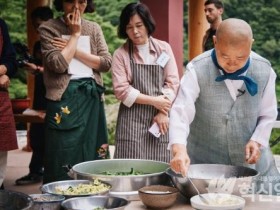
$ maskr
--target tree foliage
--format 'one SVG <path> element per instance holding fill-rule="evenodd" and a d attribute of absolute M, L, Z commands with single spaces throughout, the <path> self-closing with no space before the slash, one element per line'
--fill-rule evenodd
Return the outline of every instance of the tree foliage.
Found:
<path fill-rule="evenodd" d="M 8 26 L 10 35 L 12 40 L 15 42 L 15 41 L 26 42 L 26 2 L 21 0 L 11 0 L 7 1 L 1 0 L 0 3 L 0 9 L 1 7 L 0 13 L 0 17 L 4 19 L 6 22 Z"/>
<path fill-rule="evenodd" d="M 85 18 L 99 23 L 103 31 L 105 38 L 107 42 L 110 53 L 112 54 L 124 41 L 117 37 L 117 26 L 119 22 L 119 16 L 122 8 L 127 4 L 131 2 L 136 2 L 136 0 L 117 0 L 113 1 L 109 0 L 95 0 L 96 10 L 94 13 L 89 14 L 85 14 Z M 1 11 L 0 15 L 7 23 L 12 41 L 15 42 L 27 43 L 26 24 L 26 0 L 11 0 L 9 1 L 1 1 L 0 4 Z M 112 85 L 111 74 L 107 72 L 104 76 L 104 82 L 106 89 L 106 94 L 113 94 Z M 19 83 L 21 88 L 27 86 L 23 86 L 22 79 L 16 79 L 12 80 L 14 81 L 10 87 L 11 93 L 16 92 L 12 89 L 18 89 Z M 16 94 L 10 94 L 11 97 L 16 97 Z M 55 12 L 55 16 L 57 16 L 61 13 Z M 32 49 L 32 46 L 28 48 Z"/>
<path fill-rule="evenodd" d="M 269 60 L 272 64 L 272 66 L 277 73 L 280 79 L 280 60 L 278 59 L 280 56 L 280 0 L 260 0 L 256 1 L 248 0 L 223 0 L 225 8 L 223 19 L 232 17 L 244 19 L 246 21 L 250 24 L 253 30 L 255 40 L 253 46 L 253 50 Z M 96 7 L 96 12 L 92 14 L 86 14 L 85 18 L 89 20 L 95 21 L 101 25 L 101 26 L 110 51 L 112 53 L 125 41 L 117 38 L 117 26 L 119 22 L 119 16 L 122 9 L 126 4 L 133 2 L 137 2 L 137 0 L 94 0 Z M 26 0 L 10 0 L 8 1 L 0 0 L 0 15 L 7 23 L 12 41 L 15 42 L 27 43 L 26 24 Z M 13 97 L 23 97 L 22 95 L 26 94 L 26 81 L 22 72 L 19 72 L 17 78 L 12 80 L 12 85 L 17 86 L 10 91 Z M 184 0 L 184 61 L 186 62 L 188 58 L 188 0 Z M 104 74 L 104 82 L 107 90 L 105 94 L 112 94 L 112 88 L 111 73 Z M 274 139 L 279 136 L 279 132 L 274 130 L 272 137 Z M 280 86 L 278 85 L 276 89 L 278 99 L 280 99 Z M 273 150 L 280 150 L 278 147 Z M 16 96 L 18 92 L 21 96 Z M 55 12 L 56 17 L 59 13 Z"/>
<path fill-rule="evenodd" d="M 238 18 L 242 19 L 246 21 L 251 25 L 254 35 L 254 39 L 253 50 L 269 60 L 272 64 L 272 66 L 277 73 L 279 79 L 280 73 L 280 60 L 278 59 L 280 55 L 280 5 L 280 0 L 260 0 L 256 1 L 246 0 L 224 0 L 225 8 L 225 13 L 224 18 Z"/>
<path fill-rule="evenodd" d="M 224 19 L 232 17 L 244 19 L 246 21 L 252 26 L 255 41 L 252 49 L 261 55 L 271 61 L 273 67 L 279 76 L 280 74 L 280 62 L 279 58 L 280 54 L 280 0 L 260 0 L 256 1 L 246 0 L 223 0 L 225 6 Z M 98 22 L 102 27 L 110 52 L 112 53 L 122 44 L 124 40 L 120 40 L 117 36 L 117 26 L 119 22 L 119 16 L 122 9 L 125 5 L 131 2 L 135 2 L 138 0 L 95 0 L 96 12 L 92 14 L 86 14 L 84 18 Z M 14 0 L 6 1 L 0 0 L 0 7 L 1 9 L 0 16 L 6 20 L 10 30 L 10 34 L 13 41 L 19 41 L 23 43 L 27 43 L 26 36 L 26 0 Z M 188 0 L 184 0 L 184 60 L 187 61 L 188 53 Z M 111 86 L 111 81 L 110 74 L 106 74 L 104 78 L 108 91 L 112 93 Z"/>

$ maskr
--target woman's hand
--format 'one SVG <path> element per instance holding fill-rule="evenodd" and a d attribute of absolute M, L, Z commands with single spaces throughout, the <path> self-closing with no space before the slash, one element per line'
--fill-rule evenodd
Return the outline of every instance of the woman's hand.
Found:
<path fill-rule="evenodd" d="M 79 36 L 81 35 L 81 19 L 80 10 L 76 8 L 75 8 L 73 12 L 72 13 L 68 13 L 65 18 L 66 19 L 65 21 L 68 26 L 70 30 L 72 35 Z"/>
<path fill-rule="evenodd" d="M 37 69 L 37 65 L 33 63 L 31 63 L 27 62 L 23 64 L 25 65 L 24 68 L 25 69 L 31 73 L 35 73 L 35 72 Z"/>
<path fill-rule="evenodd" d="M 65 47 L 67 44 L 68 40 L 61 38 L 57 37 L 53 37 L 55 38 L 51 41 L 52 44 L 60 50 L 62 51 Z"/>
<path fill-rule="evenodd" d="M 42 73 L 44 70 L 45 69 L 41 66 L 39 66 L 33 63 L 26 62 L 24 68 L 25 69 L 29 72 L 34 74 L 34 73 L 38 72 Z"/>
<path fill-rule="evenodd" d="M 1 75 L 0 78 L 0 87 L 3 88 L 8 89 L 8 88 L 10 84 L 10 80 L 8 76 L 6 75 Z"/>
<path fill-rule="evenodd" d="M 166 115 L 161 112 L 160 112 L 154 117 L 153 122 L 156 122 L 159 127 L 161 134 L 163 135 L 167 133 L 169 126 L 169 119 L 168 115 Z"/>
<path fill-rule="evenodd" d="M 166 96 L 162 95 L 160 96 L 158 96 L 154 97 L 153 106 L 161 112 L 166 115 L 168 115 L 169 110 L 170 110 L 172 102 L 171 104 L 171 102 Z"/>

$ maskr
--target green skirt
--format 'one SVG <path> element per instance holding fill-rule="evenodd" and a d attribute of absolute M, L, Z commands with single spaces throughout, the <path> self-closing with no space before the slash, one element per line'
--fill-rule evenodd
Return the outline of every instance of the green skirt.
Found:
<path fill-rule="evenodd" d="M 44 175 L 43 182 L 46 183 L 57 181 L 70 179 L 63 166 L 68 165 L 74 165 L 82 162 L 105 158 L 109 157 L 108 148 L 108 138 L 104 106 L 102 95 L 105 89 L 105 88 L 99 85 L 92 79 L 81 79 L 79 80 L 71 80 L 67 88 L 62 97 L 61 101 L 48 101 L 46 113 L 46 136 L 45 147 L 44 170 Z"/>

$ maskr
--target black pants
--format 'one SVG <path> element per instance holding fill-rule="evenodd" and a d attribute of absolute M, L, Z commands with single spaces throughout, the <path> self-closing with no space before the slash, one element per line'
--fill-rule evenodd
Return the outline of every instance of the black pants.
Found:
<path fill-rule="evenodd" d="M 30 127 L 30 144 L 33 151 L 31 159 L 29 166 L 30 173 L 34 173 L 38 174 L 42 173 L 43 167 L 44 148 L 45 134 L 45 124 L 43 123 L 32 123 Z"/>
<path fill-rule="evenodd" d="M 32 123 L 30 127 L 30 142 L 33 152 L 29 166 L 30 172 L 31 173 L 42 173 L 43 165 L 44 150 L 45 138 L 45 124 L 43 123 Z M 46 110 L 46 107 L 47 101 L 45 97 L 46 90 L 45 89 L 43 78 L 43 74 L 36 74 L 35 77 L 34 86 L 35 84 L 34 93 L 33 109 L 38 110 Z"/>

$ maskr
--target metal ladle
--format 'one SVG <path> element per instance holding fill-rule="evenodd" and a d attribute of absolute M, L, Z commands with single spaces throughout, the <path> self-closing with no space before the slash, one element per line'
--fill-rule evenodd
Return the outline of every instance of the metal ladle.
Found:
<path fill-rule="evenodd" d="M 208 200 L 202 195 L 200 193 L 198 189 L 189 176 L 187 176 L 188 179 L 194 188 L 197 192 L 197 193 L 200 198 L 202 202 L 208 205 L 210 204 Z"/>

